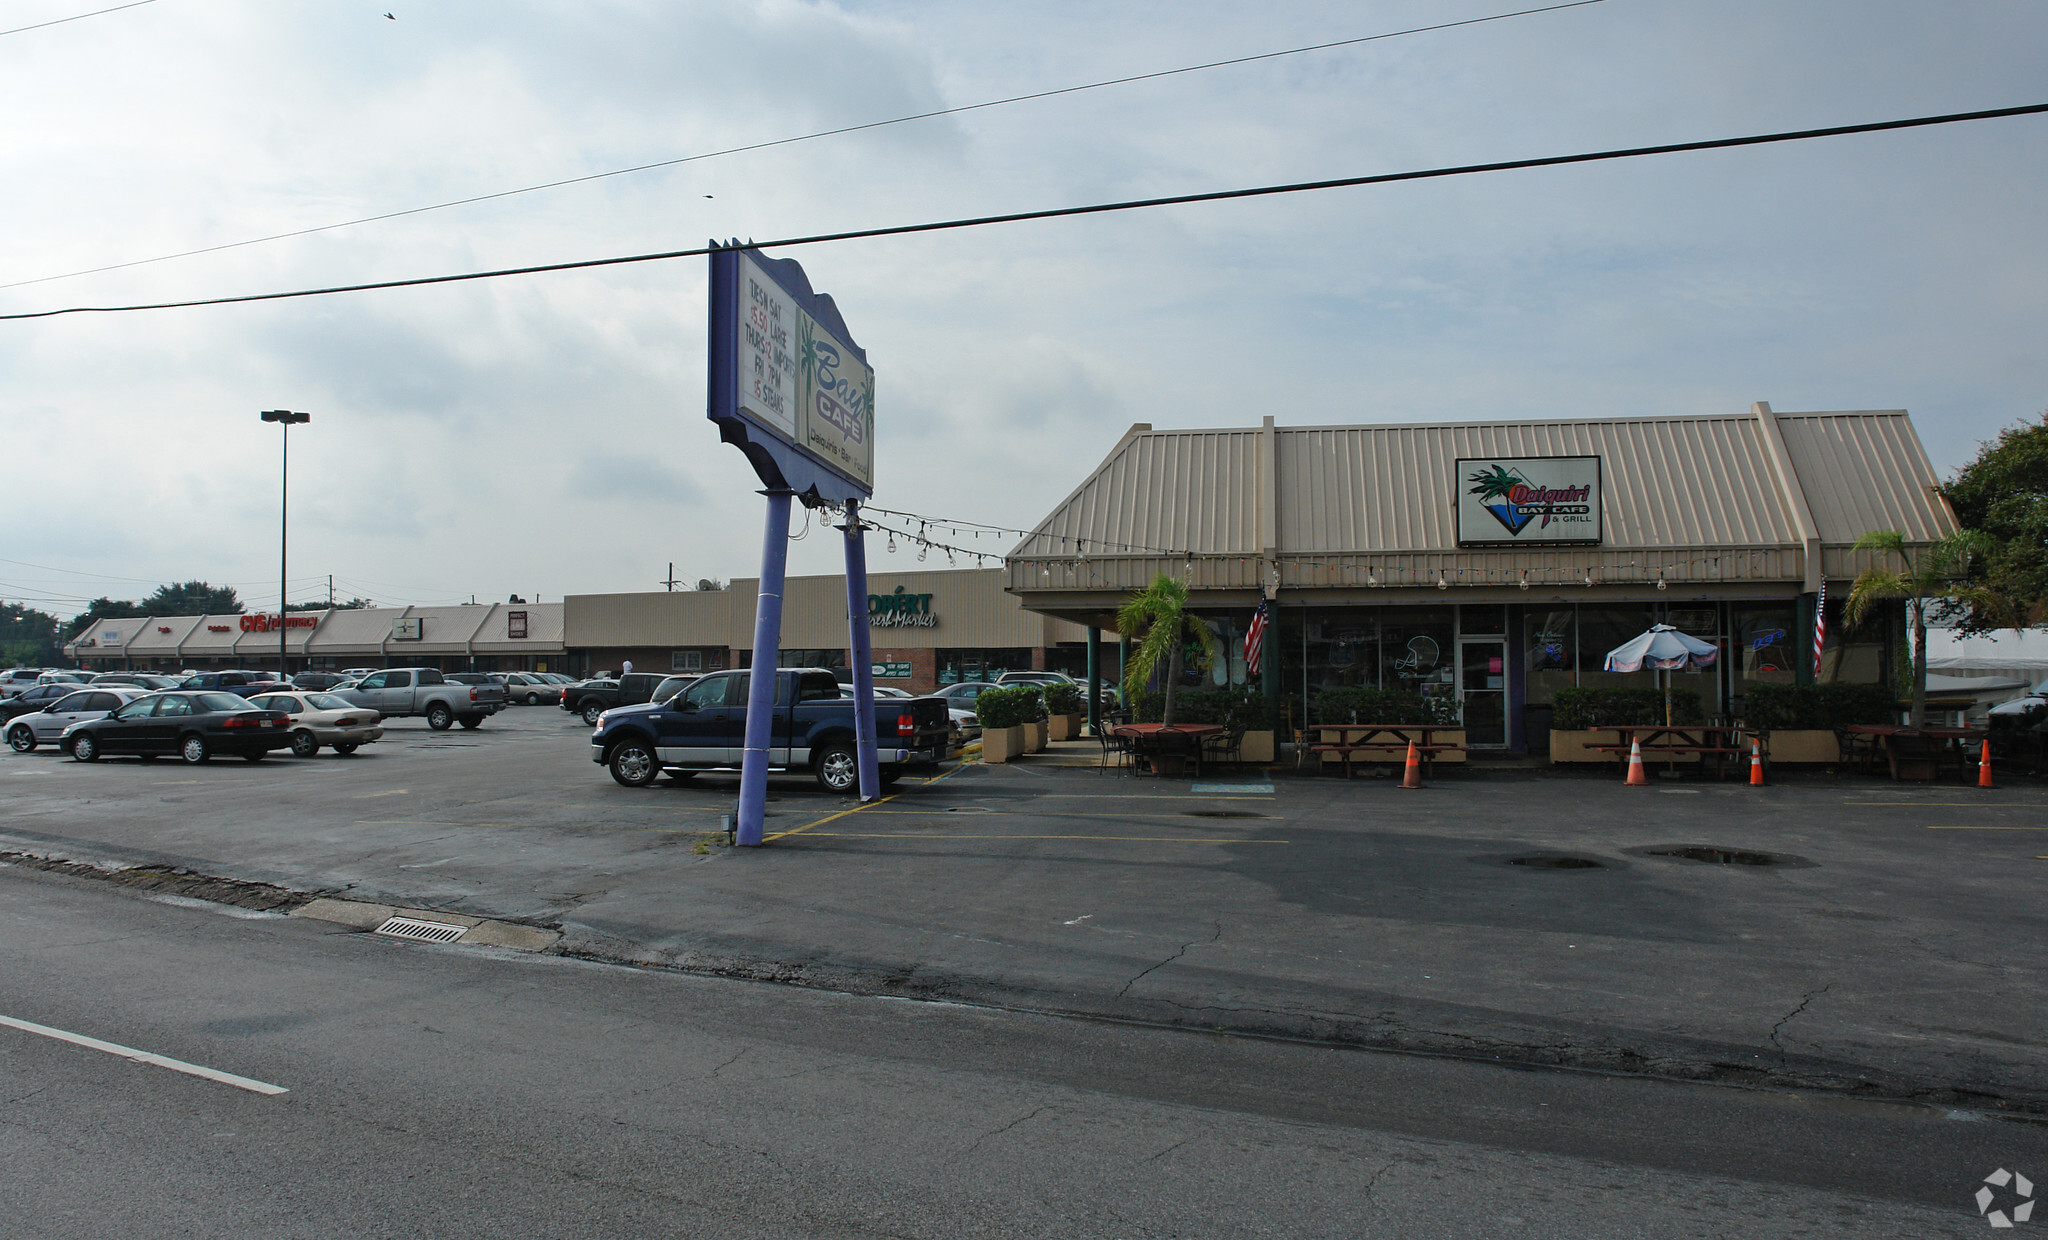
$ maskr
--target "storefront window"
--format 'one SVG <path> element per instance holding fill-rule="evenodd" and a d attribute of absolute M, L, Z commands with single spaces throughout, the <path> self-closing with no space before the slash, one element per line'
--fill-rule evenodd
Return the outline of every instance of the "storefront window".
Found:
<path fill-rule="evenodd" d="M 1615 688 L 1648 688 L 1654 685 L 1654 677 L 1647 671 L 1632 673 L 1610 673 L 1603 670 L 1607 653 L 1645 632 L 1656 621 L 1651 607 L 1644 604 L 1585 604 L 1577 607 L 1578 684 L 1582 687 Z"/>
<path fill-rule="evenodd" d="M 1455 693 L 1454 613 L 1451 607 L 1386 608 L 1378 646 L 1380 680 L 1383 687 L 1410 689 L 1424 694 Z"/>
<path fill-rule="evenodd" d="M 1574 609 L 1568 605 L 1548 608 L 1531 607 L 1524 616 L 1524 701 L 1533 704 L 1551 703 L 1557 690 L 1574 686 L 1578 666 Z"/>
<path fill-rule="evenodd" d="M 1506 631 L 1506 607 L 1497 605 L 1467 605 L 1460 608 L 1460 633 L 1465 636 L 1480 635 L 1504 635 Z"/>
<path fill-rule="evenodd" d="M 1790 603 L 1767 605 L 1738 605 L 1733 608 L 1732 694 L 1738 698 L 1745 697 L 1751 686 L 1759 684 L 1788 685 L 1796 682 L 1800 644 L 1794 636 L 1795 611 Z"/>
<path fill-rule="evenodd" d="M 1004 671 L 1031 670 L 1031 649 L 1026 648 L 948 649 L 942 648 L 936 652 L 937 684 L 942 685 L 978 681 L 995 681 Z"/>

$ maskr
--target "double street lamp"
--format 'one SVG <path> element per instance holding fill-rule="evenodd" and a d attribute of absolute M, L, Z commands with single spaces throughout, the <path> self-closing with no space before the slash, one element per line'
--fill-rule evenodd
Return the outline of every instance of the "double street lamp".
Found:
<path fill-rule="evenodd" d="M 287 540 L 288 518 L 288 457 L 289 427 L 294 424 L 304 424 L 310 422 L 310 413 L 279 409 L 260 412 L 261 421 L 281 424 L 283 452 L 281 460 L 280 557 L 279 668 L 281 681 L 288 678 L 287 657 L 288 613 Z"/>

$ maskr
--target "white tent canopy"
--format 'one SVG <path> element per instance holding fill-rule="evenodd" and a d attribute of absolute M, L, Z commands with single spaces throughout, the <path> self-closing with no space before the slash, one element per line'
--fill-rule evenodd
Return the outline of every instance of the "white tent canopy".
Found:
<path fill-rule="evenodd" d="M 1953 631 L 1930 628 L 1927 632 L 1927 667 L 1931 672 L 1980 676 L 1994 673 L 2035 682 L 2048 677 L 2048 630 L 2036 628 L 2017 631 L 2006 630 L 1990 636 L 1960 636 Z"/>

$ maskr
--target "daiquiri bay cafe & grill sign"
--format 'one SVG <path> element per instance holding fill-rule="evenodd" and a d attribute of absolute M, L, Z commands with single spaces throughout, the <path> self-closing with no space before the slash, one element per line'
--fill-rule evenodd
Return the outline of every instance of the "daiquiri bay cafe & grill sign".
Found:
<path fill-rule="evenodd" d="M 829 295 L 814 292 L 801 265 L 735 242 L 710 254 L 708 414 L 722 438 L 745 453 L 762 483 L 767 509 L 751 666 L 767 670 L 778 667 L 791 500 L 800 498 L 808 508 L 838 508 L 843 514 L 853 697 L 864 704 L 873 698 L 867 576 L 859 504 L 872 493 L 874 458 L 874 374 Z M 749 847 L 762 843 L 775 676 L 750 677 L 735 841 Z M 881 795 L 873 712 L 854 710 L 860 800 L 873 801 Z"/>

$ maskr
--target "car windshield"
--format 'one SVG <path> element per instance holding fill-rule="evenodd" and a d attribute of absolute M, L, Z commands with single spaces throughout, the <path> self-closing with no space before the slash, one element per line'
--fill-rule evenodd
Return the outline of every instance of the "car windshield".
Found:
<path fill-rule="evenodd" d="M 238 695 L 222 692 L 203 692 L 192 695 L 194 701 L 202 710 L 220 712 L 242 711 L 252 709 L 251 703 Z"/>
<path fill-rule="evenodd" d="M 312 707 L 323 710 L 344 710 L 355 709 L 354 704 L 341 697 L 324 693 L 312 693 L 305 695 L 304 700 Z"/>

